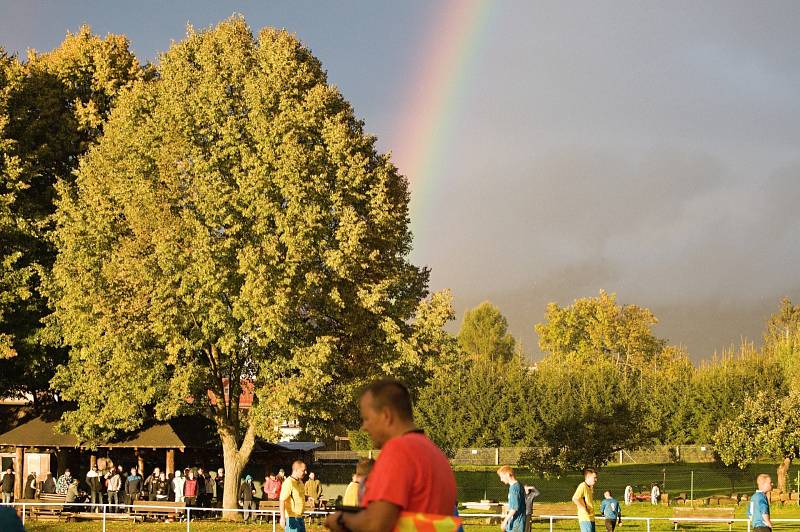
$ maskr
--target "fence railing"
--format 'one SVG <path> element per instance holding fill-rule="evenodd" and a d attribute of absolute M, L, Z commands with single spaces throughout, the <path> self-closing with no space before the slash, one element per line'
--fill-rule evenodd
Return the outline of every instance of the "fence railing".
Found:
<path fill-rule="evenodd" d="M 132 505 L 124 504 L 114 505 L 81 503 L 15 502 L 3 505 L 20 508 L 23 526 L 29 517 L 32 509 L 39 507 L 60 507 L 91 508 L 103 513 L 98 517 L 102 522 L 102 530 L 106 532 L 106 524 L 114 515 L 117 519 L 120 514 L 108 511 L 124 508 L 140 511 L 153 510 L 163 513 L 168 507 L 143 504 Z M 213 513 L 241 513 L 253 519 L 266 517 L 270 519 L 273 532 L 277 532 L 279 518 L 278 511 L 274 510 L 212 508 L 203 507 L 174 507 L 175 515 L 181 520 L 185 520 L 187 532 L 191 532 L 192 511 L 195 515 Z M 624 516 L 623 522 L 644 522 L 647 532 L 650 532 L 652 523 L 721 523 L 730 524 L 737 523 L 745 525 L 747 532 L 751 532 L 751 523 L 749 519 L 741 518 L 697 517 L 650 517 Z M 578 520 L 577 515 L 540 515 L 532 517 L 536 521 L 549 523 L 549 531 L 553 531 L 556 522 L 560 520 Z M 496 513 L 466 513 L 461 515 L 462 518 L 477 518 L 502 519 L 505 515 Z M 800 529 L 800 518 L 772 518 L 773 523 L 797 524 Z M 315 510 L 304 513 L 308 516 L 326 516 L 335 510 Z M 464 526 L 471 526 L 468 522 Z"/>

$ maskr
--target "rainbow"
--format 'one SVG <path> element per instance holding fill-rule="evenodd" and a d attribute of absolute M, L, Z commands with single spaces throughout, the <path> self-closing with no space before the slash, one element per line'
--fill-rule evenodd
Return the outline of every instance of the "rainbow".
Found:
<path fill-rule="evenodd" d="M 435 4 L 441 6 L 428 31 L 428 37 L 422 40 L 421 56 L 427 58 L 410 84 L 409 104 L 402 114 L 403 119 L 394 145 L 393 158 L 401 172 L 409 178 L 412 192 L 411 209 L 412 230 L 419 244 L 419 231 L 430 207 L 436 198 L 435 185 L 445 170 L 449 144 L 460 108 L 461 96 L 467 86 L 470 67 L 483 41 L 491 16 L 491 9 L 496 3 L 492 0 L 450 0 Z"/>

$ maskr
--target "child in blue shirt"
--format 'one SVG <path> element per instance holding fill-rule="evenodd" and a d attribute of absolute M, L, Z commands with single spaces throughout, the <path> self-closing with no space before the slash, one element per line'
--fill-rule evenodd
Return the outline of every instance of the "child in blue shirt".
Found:
<path fill-rule="evenodd" d="M 600 507 L 600 513 L 605 517 L 605 526 L 607 532 L 613 532 L 618 523 L 621 523 L 622 516 L 621 515 L 621 508 L 619 502 L 613 498 L 611 492 L 607 490 L 604 493 L 604 497 Z"/>

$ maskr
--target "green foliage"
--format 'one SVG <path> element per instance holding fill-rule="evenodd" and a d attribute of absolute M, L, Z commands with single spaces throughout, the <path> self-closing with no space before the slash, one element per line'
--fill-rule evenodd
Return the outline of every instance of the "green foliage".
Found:
<path fill-rule="evenodd" d="M 55 345 L 41 322 L 49 312 L 44 285 L 55 257 L 51 236 L 56 182 L 71 181 L 78 159 L 102 132 L 102 125 L 120 93 L 143 74 L 124 37 L 110 35 L 103 40 L 93 35 L 88 27 L 82 27 L 78 33 L 69 35 L 57 49 L 44 54 L 31 53 L 27 61 L 21 62 L 0 52 L 0 304 L 0 395 L 30 393 L 37 401 L 48 390 L 54 367 L 65 359 L 65 351 Z"/>
<path fill-rule="evenodd" d="M 535 427 L 533 447 L 521 460 L 533 470 L 548 475 L 558 475 L 568 471 L 589 466 L 601 466 L 609 460 L 613 452 L 623 449 L 633 449 L 652 438 L 644 429 L 643 420 L 645 413 L 638 393 L 637 382 L 612 360 L 603 356 L 592 358 L 584 354 L 571 354 L 564 356 L 550 355 L 539 363 L 535 376 L 534 393 L 528 402 L 535 408 L 532 423 Z"/>
<path fill-rule="evenodd" d="M 357 414 L 353 406 L 356 389 L 377 375 L 426 370 L 437 347 L 410 357 L 412 347 L 432 334 L 431 329 L 445 314 L 441 297 L 418 306 L 426 291 L 428 273 L 407 261 L 411 246 L 408 209 L 408 184 L 386 156 L 376 152 L 375 143 L 336 88 L 329 85 L 319 61 L 288 32 L 265 29 L 255 39 L 243 19 L 235 17 L 207 31 L 193 32 L 163 55 L 155 77 L 139 82 L 121 95 L 99 141 L 81 162 L 75 187 L 63 184 L 57 217 L 58 258 L 53 269 L 55 319 L 70 350 L 69 363 L 59 368 L 52 385 L 78 407 L 64 416 L 63 427 L 89 441 L 104 440 L 120 430 L 134 430 L 151 417 L 164 419 L 191 411 L 213 418 L 224 449 L 226 470 L 225 507 L 236 506 L 235 482 L 253 447 L 255 434 L 272 435 L 275 419 L 300 419 L 309 434 L 329 432 L 333 419 L 353 426 Z M 247 380 L 255 384 L 254 406 L 247 413 L 239 410 L 240 391 Z M 125 382 L 124 393 L 108 394 L 104 388 L 85 385 L 110 378 Z"/>
<path fill-rule="evenodd" d="M 699 367 L 695 373 L 692 383 L 691 417 L 693 421 L 689 425 L 695 428 L 694 440 L 698 442 L 708 442 L 712 440 L 719 424 L 738 415 L 748 396 L 752 397 L 762 390 L 770 390 L 781 394 L 784 387 L 784 378 L 780 363 L 773 357 L 759 352 L 750 344 L 741 344 L 738 353 L 726 352 Z"/>
<path fill-rule="evenodd" d="M 516 342 L 513 336 L 508 333 L 508 324 L 507 320 L 496 306 L 486 300 L 476 307 L 465 312 L 458 338 L 458 344 L 466 355 L 476 360 L 503 361 L 509 361 L 515 356 Z"/>
<path fill-rule="evenodd" d="M 784 298 L 778 311 L 769 318 L 764 334 L 764 352 L 776 357 L 783 367 L 788 385 L 793 388 L 800 389 L 800 305 L 793 305 L 789 298 Z"/>
<path fill-rule="evenodd" d="M 771 389 L 746 398 L 739 414 L 720 423 L 714 435 L 715 449 L 723 463 L 729 466 L 734 465 L 743 469 L 760 458 L 783 459 L 784 463 L 778 468 L 778 483 L 781 490 L 786 490 L 788 467 L 792 460 L 800 457 L 800 392 L 794 391 L 785 397 L 777 397 Z"/>
<path fill-rule="evenodd" d="M 530 380 L 525 369 L 516 358 L 508 361 L 492 360 L 487 358 L 474 362 L 470 361 L 436 372 L 427 387 L 423 388 L 416 403 L 415 418 L 419 426 L 425 429 L 427 435 L 447 453 L 452 454 L 457 448 L 509 446 L 524 444 L 527 437 L 526 414 L 528 409 L 524 402 Z"/>
<path fill-rule="evenodd" d="M 693 396 L 692 379 L 695 369 L 684 350 L 678 347 L 668 346 L 649 363 L 638 369 L 637 397 L 636 402 L 643 411 L 642 430 L 646 433 L 652 435 L 652 443 L 676 445 L 694 442 L 692 400 Z"/>
<path fill-rule="evenodd" d="M 658 322 L 651 310 L 633 305 L 617 305 L 615 295 L 601 291 L 597 297 L 577 299 L 571 306 L 563 308 L 555 303 L 548 304 L 545 315 L 545 321 L 535 326 L 539 339 L 540 348 L 547 353 L 558 356 L 574 353 L 581 353 L 589 355 L 600 354 L 614 360 L 617 364 L 633 367 L 649 362 L 660 353 L 666 344 L 665 340 L 655 337 L 652 332 L 652 327 Z"/>
<path fill-rule="evenodd" d="M 362 430 L 351 430 L 347 432 L 351 449 L 357 451 L 364 451 L 372 449 L 374 446 L 369 436 L 369 434 Z"/>

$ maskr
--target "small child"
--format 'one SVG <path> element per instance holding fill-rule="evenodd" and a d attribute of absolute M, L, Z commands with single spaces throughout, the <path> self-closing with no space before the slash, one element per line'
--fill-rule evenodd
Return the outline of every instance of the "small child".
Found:
<path fill-rule="evenodd" d="M 605 527 L 607 532 L 613 532 L 618 523 L 621 523 L 622 516 L 621 515 L 621 508 L 619 502 L 613 498 L 611 492 L 607 490 L 604 493 L 604 500 L 601 502 L 600 511 L 603 515 L 605 519 Z"/>
<path fill-rule="evenodd" d="M 365 459 L 357 462 L 355 473 L 353 474 L 351 483 L 347 487 L 342 502 L 342 506 L 353 507 L 358 507 L 363 493 L 363 488 L 365 481 L 371 470 L 374 463 L 373 459 Z"/>

